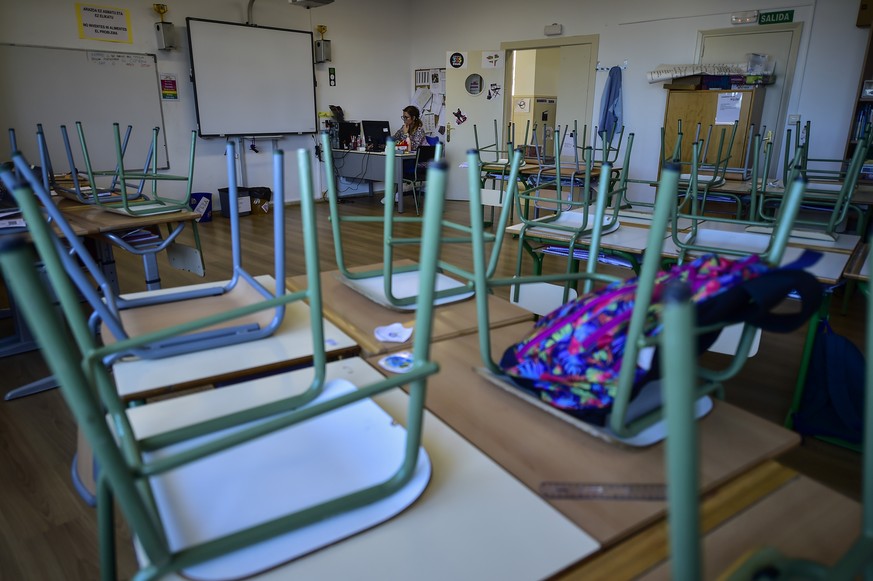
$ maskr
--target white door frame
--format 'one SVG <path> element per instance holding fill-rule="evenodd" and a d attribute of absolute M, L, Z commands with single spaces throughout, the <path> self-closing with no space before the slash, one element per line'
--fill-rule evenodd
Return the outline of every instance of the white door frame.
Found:
<path fill-rule="evenodd" d="M 512 71 L 514 67 L 515 50 L 522 50 L 559 47 L 583 44 L 591 45 L 591 57 L 593 62 L 598 62 L 599 35 L 577 35 L 579 36 L 558 37 L 521 41 L 502 42 L 500 47 L 506 54 L 506 61 L 504 87 L 508 88 L 512 86 Z M 589 105 L 588 120 L 593 119 L 593 113 L 596 76 L 596 68 L 592 67 L 588 72 L 588 90 L 587 101 Z M 504 90 L 504 113 L 503 128 L 507 127 L 511 121 L 512 109 L 512 97 L 511 90 Z M 558 105 L 560 109 L 560 100 Z"/>

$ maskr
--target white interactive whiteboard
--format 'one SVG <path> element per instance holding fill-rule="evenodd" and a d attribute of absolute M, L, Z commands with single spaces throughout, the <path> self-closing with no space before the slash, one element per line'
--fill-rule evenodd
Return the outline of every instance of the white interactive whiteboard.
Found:
<path fill-rule="evenodd" d="M 37 122 L 43 125 L 49 147 L 53 168 L 56 172 L 69 171 L 60 130 L 61 125 L 67 125 L 77 168 L 84 169 L 75 127 L 75 121 L 82 121 L 92 165 L 97 169 L 112 169 L 116 164 L 112 127 L 114 121 L 121 125 L 122 134 L 128 124 L 133 127 L 126 157 L 134 167 L 145 161 L 151 141 L 152 129 L 159 126 L 158 161 L 160 167 L 167 168 L 167 154 L 158 74 L 155 54 L 145 54 L 22 45 L 0 44 L 0 78 L 4 79 L 0 97 L 0 128 L 4 133 L 10 128 L 14 128 L 18 147 L 32 164 L 39 164 L 36 136 Z M 9 160 L 10 142 L 4 134 L 0 140 L 0 158 Z"/>
<path fill-rule="evenodd" d="M 201 136 L 270 135 L 313 133 L 317 131 L 317 121 L 315 97 L 315 74 L 313 60 L 313 36 L 311 32 L 248 25 L 191 18 L 186 18 L 199 133 Z"/>

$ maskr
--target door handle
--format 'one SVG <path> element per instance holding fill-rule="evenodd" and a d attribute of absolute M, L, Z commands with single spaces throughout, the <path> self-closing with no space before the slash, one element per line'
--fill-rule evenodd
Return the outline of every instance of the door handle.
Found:
<path fill-rule="evenodd" d="M 454 129 L 454 127 L 452 127 L 451 122 L 447 122 L 446 125 L 446 141 L 448 144 L 451 140 L 451 133 Z"/>

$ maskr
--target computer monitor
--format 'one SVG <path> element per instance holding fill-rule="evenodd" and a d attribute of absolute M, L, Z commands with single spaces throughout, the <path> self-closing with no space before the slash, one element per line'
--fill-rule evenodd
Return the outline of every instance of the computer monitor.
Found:
<path fill-rule="evenodd" d="M 364 138 L 367 149 L 371 151 L 384 151 L 386 139 L 391 136 L 389 124 L 387 121 L 362 121 L 362 125 Z"/>
<path fill-rule="evenodd" d="M 361 135 L 361 124 L 357 122 L 340 121 L 338 125 L 338 147 L 341 149 L 350 149 L 357 146 L 357 142 Z"/>

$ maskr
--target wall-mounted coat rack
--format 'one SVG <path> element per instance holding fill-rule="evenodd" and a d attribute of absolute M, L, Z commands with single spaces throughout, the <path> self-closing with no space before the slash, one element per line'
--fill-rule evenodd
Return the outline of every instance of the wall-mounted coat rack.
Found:
<path fill-rule="evenodd" d="M 595 68 L 596 71 L 609 71 L 612 67 L 605 66 L 601 66 L 601 64 L 599 60 Z M 622 64 L 620 68 L 623 70 L 626 70 L 628 66 L 628 59 L 625 59 Z"/>

